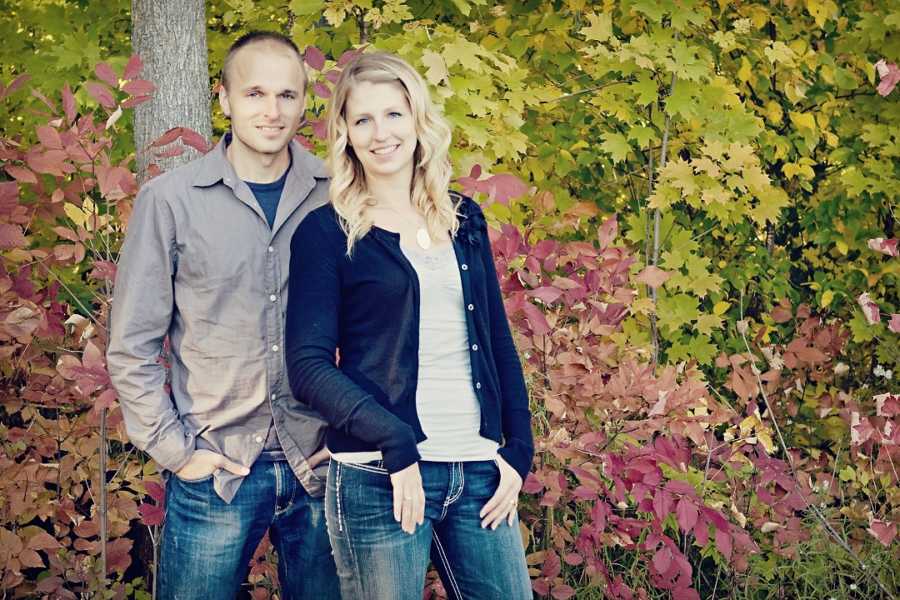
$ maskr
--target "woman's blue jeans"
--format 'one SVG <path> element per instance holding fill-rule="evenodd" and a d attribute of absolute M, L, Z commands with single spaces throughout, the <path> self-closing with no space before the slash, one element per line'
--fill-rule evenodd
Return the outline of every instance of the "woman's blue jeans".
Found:
<path fill-rule="evenodd" d="M 256 461 L 230 504 L 223 501 L 214 491 L 212 476 L 196 481 L 184 481 L 174 476 L 168 479 L 166 493 L 166 514 L 161 543 L 158 594 L 159 600 L 233 599 L 246 579 L 250 559 L 267 530 L 278 555 L 278 572 L 282 598 L 286 600 L 338 600 L 339 589 L 324 516 L 324 499 L 308 496 L 286 461 Z"/>
<path fill-rule="evenodd" d="M 421 600 L 429 558 L 434 562 L 450 599 L 505 600 L 532 599 L 532 593 L 517 519 L 511 527 L 505 522 L 494 530 L 481 528 L 479 512 L 495 491 L 499 481 L 499 469 L 494 461 L 455 462 L 419 462 L 426 502 L 424 523 L 412 534 L 405 533 L 393 517 L 393 491 L 389 476 L 379 461 L 368 463 L 342 463 L 332 459 L 327 483 L 326 512 L 329 532 L 344 600 Z"/>

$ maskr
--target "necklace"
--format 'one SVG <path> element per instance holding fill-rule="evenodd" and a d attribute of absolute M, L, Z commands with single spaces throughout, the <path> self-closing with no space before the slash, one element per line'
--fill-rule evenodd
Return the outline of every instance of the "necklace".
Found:
<path fill-rule="evenodd" d="M 422 227 L 419 227 L 416 232 L 416 241 L 419 247 L 424 250 L 428 250 L 432 244 L 432 240 L 426 228 Z"/>

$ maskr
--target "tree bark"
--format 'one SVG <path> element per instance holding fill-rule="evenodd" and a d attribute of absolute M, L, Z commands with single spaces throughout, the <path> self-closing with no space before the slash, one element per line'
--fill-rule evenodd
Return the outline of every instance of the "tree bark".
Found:
<path fill-rule="evenodd" d="M 197 157 L 197 151 L 187 146 L 181 155 L 158 159 L 149 146 L 166 131 L 175 127 L 187 127 L 199 133 L 209 141 L 212 134 L 210 107 L 210 85 L 207 54 L 205 0 L 132 0 L 132 43 L 134 51 L 142 59 L 144 66 L 141 76 L 157 85 L 152 100 L 135 107 L 134 130 L 139 180 L 145 180 L 149 164 L 156 163 L 164 171 Z"/>

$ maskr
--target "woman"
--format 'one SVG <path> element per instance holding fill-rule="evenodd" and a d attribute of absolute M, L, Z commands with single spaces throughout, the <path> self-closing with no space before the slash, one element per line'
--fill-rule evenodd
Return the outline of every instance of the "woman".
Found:
<path fill-rule="evenodd" d="M 286 339 L 288 374 L 295 397 L 317 409 L 329 423 L 326 443 L 333 456 L 326 494 L 326 514 L 344 599 L 420 599 L 430 554 L 452 598 L 532 598 L 517 521 L 516 499 L 533 457 L 533 445 L 526 389 L 501 298 L 484 217 L 473 200 L 448 191 L 450 130 L 430 100 L 424 80 L 406 62 L 387 53 L 363 54 L 344 68 L 333 93 L 328 118 L 331 203 L 309 214 L 293 237 Z"/>

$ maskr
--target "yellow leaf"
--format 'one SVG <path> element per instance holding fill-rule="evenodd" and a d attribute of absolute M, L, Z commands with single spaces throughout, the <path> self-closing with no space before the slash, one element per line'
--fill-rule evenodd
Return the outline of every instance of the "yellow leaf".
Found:
<path fill-rule="evenodd" d="M 772 438 L 768 432 L 757 429 L 756 436 L 758 440 L 763 446 L 767 453 L 771 454 L 775 451 L 775 447 Z"/>
<path fill-rule="evenodd" d="M 815 120 L 812 114 L 808 113 L 803 113 L 792 111 L 789 114 L 791 120 L 799 129 L 806 129 L 815 132 L 816 128 Z"/>
<path fill-rule="evenodd" d="M 726 301 L 720 301 L 715 304 L 713 308 L 714 314 L 719 315 L 723 315 L 727 311 L 730 306 L 730 302 Z"/>
<path fill-rule="evenodd" d="M 423 65 L 427 68 L 425 75 L 427 80 L 433 85 L 438 85 L 442 82 L 449 82 L 449 74 L 445 63 L 443 59 L 439 54 L 426 50 L 423 54 L 421 61 Z"/>
<path fill-rule="evenodd" d="M 749 81 L 753 75 L 752 67 L 748 59 L 744 56 L 741 60 L 741 66 L 738 71 L 737 74 L 740 80 L 745 83 Z"/>
<path fill-rule="evenodd" d="M 79 226 L 84 227 L 87 221 L 88 215 L 80 208 L 71 203 L 65 203 L 63 208 L 67 216 L 71 219 L 73 223 Z"/>
<path fill-rule="evenodd" d="M 605 12 L 598 15 L 589 12 L 586 16 L 590 24 L 578 31 L 590 41 L 598 41 L 602 42 L 608 40 L 612 34 L 612 25 L 611 16 Z"/>
<path fill-rule="evenodd" d="M 846 255 L 847 254 L 849 249 L 847 243 L 842 240 L 838 240 L 836 243 L 836 246 L 838 250 L 842 255 Z"/>
<path fill-rule="evenodd" d="M 833 300 L 835 294 L 830 290 L 826 290 L 823 294 L 821 300 L 821 305 L 824 309 L 829 306 Z"/>

